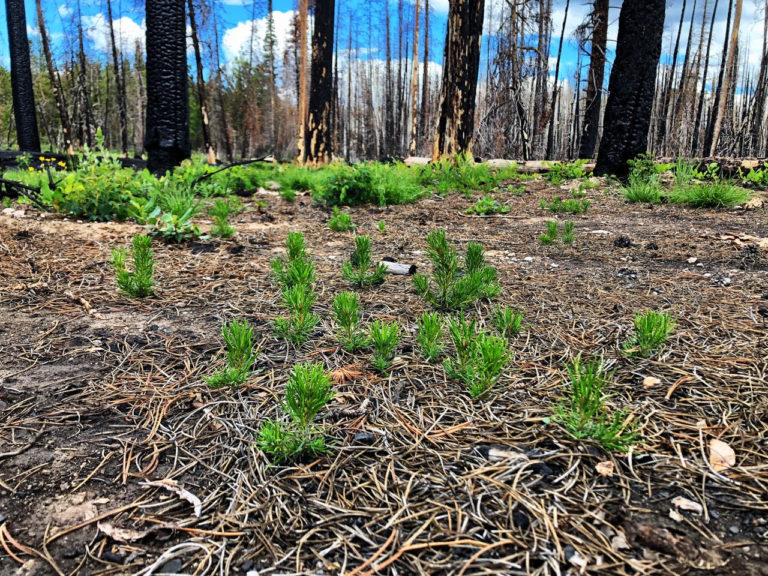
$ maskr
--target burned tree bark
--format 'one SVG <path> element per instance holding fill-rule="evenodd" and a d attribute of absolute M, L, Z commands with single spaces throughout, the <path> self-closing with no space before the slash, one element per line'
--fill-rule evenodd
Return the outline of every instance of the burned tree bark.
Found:
<path fill-rule="evenodd" d="M 331 111 L 332 106 L 333 88 L 332 68 L 333 62 L 335 0 L 316 1 L 313 33 L 312 38 L 312 51 L 311 72 L 307 127 L 305 133 L 305 140 L 306 162 L 316 164 L 330 163 L 332 152 Z"/>
<path fill-rule="evenodd" d="M 111 0 L 107 0 L 107 16 L 115 78 L 119 116 L 121 149 L 124 156 L 127 156 L 128 143 L 127 120 L 127 99 L 124 78 L 122 71 L 123 67 L 121 64 L 122 56 L 118 50 L 114 27 Z"/>
<path fill-rule="evenodd" d="M 151 172 L 160 175 L 171 169 L 190 156 L 189 113 L 186 59 L 186 20 L 184 0 L 146 0 L 146 37 L 147 113 L 146 148 L 148 155 L 148 167 Z"/>
<path fill-rule="evenodd" d="M 625 0 L 621 8 L 616 54 L 609 82 L 609 95 L 605 113 L 603 134 L 595 170 L 596 175 L 614 174 L 620 177 L 626 176 L 628 170 L 627 161 L 642 153 L 646 153 L 658 62 L 661 51 L 665 12 L 665 2 L 658 0 L 643 2 L 636 0 Z"/>
<path fill-rule="evenodd" d="M 196 83 L 197 93 L 200 109 L 201 124 L 204 150 L 206 154 L 206 159 L 209 164 L 216 164 L 216 157 L 215 150 L 212 143 L 210 135 L 210 126 L 204 76 L 204 71 L 201 52 L 195 11 L 194 0 L 188 0 L 187 4 L 189 12 L 189 17 L 191 36 L 195 58 L 196 72 Z"/>
<path fill-rule="evenodd" d="M 476 92 L 480 55 L 480 45 L 484 14 L 484 0 L 453 0 L 450 5 L 444 53 L 442 85 L 439 116 L 432 157 L 433 161 L 437 161 L 440 157 L 461 154 L 471 155 L 471 148 L 473 135 Z"/>
<path fill-rule="evenodd" d="M 595 0 L 591 17 L 593 30 L 590 51 L 590 65 L 585 98 L 585 107 L 582 138 L 579 154 L 579 158 L 592 158 L 597 143 L 600 117 L 602 88 L 603 88 L 607 41 L 609 0 Z"/>
<path fill-rule="evenodd" d="M 11 67 L 12 99 L 19 148 L 23 151 L 39 151 L 41 147 L 37 123 L 26 22 L 26 18 L 24 0 L 5 0 Z"/>

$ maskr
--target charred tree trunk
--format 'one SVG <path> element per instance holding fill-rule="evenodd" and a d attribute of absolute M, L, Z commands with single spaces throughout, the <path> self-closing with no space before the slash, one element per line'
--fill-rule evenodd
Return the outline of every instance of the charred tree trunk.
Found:
<path fill-rule="evenodd" d="M 426 129 L 429 115 L 429 94 L 430 90 L 429 81 L 429 74 L 428 70 L 429 66 L 429 0 L 425 0 L 425 22 L 424 45 L 422 80 L 421 107 L 419 114 L 418 139 L 421 143 L 422 148 L 426 146 L 425 140 L 427 131 Z"/>
<path fill-rule="evenodd" d="M 558 79 L 561 60 L 563 43 L 569 8 L 571 0 L 567 0 L 565 5 L 564 18 L 559 41 L 556 63 L 554 85 L 553 89 L 547 137 L 546 157 L 549 159 L 553 158 L 554 152 L 555 128 L 555 116 L 559 93 L 559 86 Z"/>
<path fill-rule="evenodd" d="M 636 0 L 624 0 L 620 14 L 616 54 L 609 82 L 609 95 L 605 113 L 604 128 L 595 170 L 596 175 L 614 174 L 621 177 L 626 176 L 628 170 L 627 161 L 646 151 L 658 62 L 660 57 L 665 13 L 665 2 L 658 0 L 643 2 Z"/>
<path fill-rule="evenodd" d="M 107 6 L 108 26 L 109 30 L 117 96 L 119 118 L 121 150 L 124 156 L 127 156 L 128 144 L 126 91 L 125 88 L 124 77 L 121 71 L 121 56 L 118 50 L 115 34 L 111 0 L 107 0 Z"/>
<path fill-rule="evenodd" d="M 40 151 L 41 147 L 37 122 L 31 69 L 24 0 L 5 0 L 11 67 L 12 98 L 19 149 L 23 151 Z"/>
<path fill-rule="evenodd" d="M 312 47 L 311 77 L 305 147 L 306 153 L 306 162 L 318 165 L 330 162 L 332 154 L 331 112 L 333 92 L 332 68 L 333 64 L 334 30 L 335 0 L 316 1 L 315 8 Z"/>
<path fill-rule="evenodd" d="M 592 15 L 592 37 L 590 51 L 590 65 L 585 98 L 585 106 L 582 139 L 579 154 L 579 158 L 592 158 L 597 144 L 601 106 L 601 98 L 604 79 L 607 40 L 609 0 L 595 0 Z"/>
<path fill-rule="evenodd" d="M 38 23 L 45 60 L 52 91 L 59 114 L 65 147 L 69 155 L 73 153 L 71 123 L 60 80 L 52 54 L 50 46 L 42 8 L 42 4 L 41 0 L 36 0 L 36 8 Z"/>
<path fill-rule="evenodd" d="M 434 162 L 444 156 L 453 156 L 457 154 L 472 154 L 472 144 L 477 80 L 479 70 L 480 46 L 484 14 L 484 0 L 455 0 L 450 3 L 445 45 L 440 110 L 432 158 Z"/>
<path fill-rule="evenodd" d="M 725 76 L 728 53 L 728 41 L 732 19 L 733 5 L 733 0 L 729 0 L 726 21 L 726 27 L 724 44 L 722 52 L 721 61 L 718 73 L 718 77 L 712 111 L 709 118 L 707 125 L 704 147 L 704 154 L 708 154 L 712 146 L 714 133 L 715 115 L 715 111 L 721 99 L 722 93 L 722 88 L 725 81 Z M 710 43 L 712 39 L 710 35 Z"/>
<path fill-rule="evenodd" d="M 683 26 L 686 7 L 686 0 L 683 0 L 680 19 L 676 37 L 671 66 L 666 79 L 664 83 L 662 100 L 659 104 L 661 109 L 659 113 L 658 130 L 656 142 L 659 148 L 663 145 L 666 135 L 672 89 L 675 79 L 681 34 Z M 684 76 L 685 70 L 682 71 Z M 693 15 L 691 20 L 693 23 Z M 686 59 L 688 55 L 686 52 Z"/>
<path fill-rule="evenodd" d="M 148 155 L 148 167 L 151 172 L 161 175 L 176 166 L 183 160 L 190 157 L 189 113 L 186 59 L 186 20 L 184 0 L 146 0 L 146 39 L 147 111 L 146 148 Z"/>
<path fill-rule="evenodd" d="M 298 28 L 298 47 L 299 53 L 297 54 L 298 88 L 298 100 L 297 104 L 298 120 L 298 136 L 299 152 L 298 161 L 302 164 L 306 162 L 308 154 L 306 147 L 307 137 L 306 138 L 307 124 L 307 106 L 308 102 L 307 93 L 307 76 L 306 72 L 307 50 L 307 28 L 308 22 L 309 0 L 299 0 Z"/>
<path fill-rule="evenodd" d="M 385 0 L 384 4 L 385 16 L 385 34 L 386 38 L 385 43 L 386 54 L 385 73 L 384 125 L 383 154 L 388 157 L 393 153 L 394 131 L 395 122 L 394 117 L 394 102 L 393 98 L 394 88 L 392 74 L 391 47 L 390 12 L 389 11 L 389 0 Z"/>
<path fill-rule="evenodd" d="M 730 81 L 735 72 L 736 55 L 738 50 L 738 38 L 741 16 L 743 0 L 735 0 L 735 10 L 725 71 L 721 86 L 719 90 L 719 97 L 715 104 L 713 129 L 711 142 L 709 148 L 709 155 L 714 156 L 716 151 L 726 110 L 726 106 L 730 93 Z"/>
<path fill-rule="evenodd" d="M 209 164 L 216 164 L 216 158 L 215 150 L 212 144 L 210 133 L 210 124 L 209 120 L 204 76 L 204 72 L 196 20 L 195 13 L 194 0 L 188 0 L 187 5 L 189 12 L 189 18 L 191 33 L 191 38 L 195 57 L 196 71 L 196 85 L 200 111 L 203 142 L 204 150 Z"/>
<path fill-rule="evenodd" d="M 410 132 L 409 155 L 416 155 L 417 139 L 417 128 L 418 124 L 417 111 L 418 87 L 419 79 L 418 69 L 419 35 L 420 1 L 416 0 L 415 5 L 414 33 L 413 52 L 412 77 L 410 111 L 410 119 L 411 125 Z"/>
<path fill-rule="evenodd" d="M 702 87 L 695 113 L 696 115 L 693 132 L 693 138 L 691 151 L 694 157 L 698 154 L 700 136 L 699 136 L 703 114 L 705 96 L 711 47 L 713 31 L 719 0 L 715 0 L 713 11 L 710 23 L 709 33 L 706 51 L 703 66 L 704 73 L 703 78 Z"/>
<path fill-rule="evenodd" d="M 93 124 L 93 116 L 87 86 L 87 60 L 84 48 L 84 38 L 81 13 L 79 0 L 76 8 L 78 8 L 78 90 L 79 108 L 81 108 L 81 123 L 79 130 L 81 133 L 81 143 L 85 143 L 90 147 L 93 145 L 91 128 Z"/>

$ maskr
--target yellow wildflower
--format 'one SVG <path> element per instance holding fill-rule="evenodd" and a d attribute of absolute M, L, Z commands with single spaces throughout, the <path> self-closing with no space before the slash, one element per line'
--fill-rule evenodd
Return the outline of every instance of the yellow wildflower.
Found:
<path fill-rule="evenodd" d="M 28 169 L 30 172 L 35 172 L 35 168 L 30 166 Z"/>
<path fill-rule="evenodd" d="M 60 167 L 65 168 L 66 168 L 66 163 L 62 161 L 59 161 L 58 164 Z"/>
<path fill-rule="evenodd" d="M 39 159 L 41 161 L 45 161 L 45 157 L 44 156 L 40 156 Z"/>

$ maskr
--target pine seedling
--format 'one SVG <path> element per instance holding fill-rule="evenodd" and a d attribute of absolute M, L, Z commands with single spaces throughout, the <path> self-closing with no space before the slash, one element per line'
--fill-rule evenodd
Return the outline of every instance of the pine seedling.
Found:
<path fill-rule="evenodd" d="M 576 439 L 590 439 L 599 443 L 606 450 L 623 450 L 635 441 L 636 435 L 633 428 L 625 425 L 625 414 L 617 411 L 612 418 L 608 416 L 605 404 L 604 388 L 612 376 L 605 372 L 601 360 L 595 359 L 583 364 L 579 355 L 566 367 L 569 375 L 569 398 L 555 409 L 554 420 L 564 426 L 568 433 Z"/>
<path fill-rule="evenodd" d="M 418 322 L 418 330 L 416 338 L 424 357 L 431 363 L 439 357 L 444 347 L 440 342 L 441 341 L 443 320 L 437 312 L 424 312 L 421 316 Z"/>
<path fill-rule="evenodd" d="M 134 271 L 130 273 L 125 266 L 127 255 L 126 249 L 120 248 L 112 249 L 112 264 L 116 273 L 118 287 L 129 296 L 139 298 L 153 295 L 154 280 L 153 275 L 155 263 L 151 246 L 151 237 L 143 235 L 135 235 L 132 241 L 132 255 Z"/>
<path fill-rule="evenodd" d="M 631 355 L 635 355 L 646 358 L 650 356 L 663 344 L 667 341 L 668 337 L 674 330 L 675 326 L 675 322 L 668 314 L 651 311 L 644 313 L 635 313 L 634 320 L 635 335 L 631 340 L 624 344 L 623 348 L 625 353 Z"/>
<path fill-rule="evenodd" d="M 354 285 L 361 288 L 363 287 L 382 283 L 384 281 L 386 270 L 385 266 L 381 263 L 374 266 L 371 259 L 370 236 L 355 236 L 355 249 L 351 257 L 350 261 L 345 262 L 342 266 L 342 273 L 345 278 Z"/>
<path fill-rule="evenodd" d="M 557 221 L 547 221 L 547 229 L 546 233 L 540 236 L 541 243 L 545 245 L 549 245 L 553 244 L 558 234 L 558 225 Z"/>
<path fill-rule="evenodd" d="M 234 234 L 235 228 L 229 224 L 229 217 L 239 211 L 239 206 L 235 201 L 218 198 L 209 209 L 209 213 L 215 222 L 211 229 L 211 234 L 223 238 L 229 238 Z"/>
<path fill-rule="evenodd" d="M 498 306 L 494 311 L 493 322 L 495 327 L 501 335 L 509 340 L 514 336 L 518 335 L 522 330 L 523 312 L 514 308 Z"/>
<path fill-rule="evenodd" d="M 310 336 L 314 328 L 320 321 L 320 317 L 311 310 L 316 301 L 316 295 L 314 287 L 306 285 L 296 285 L 283 290 L 283 302 L 289 313 L 289 318 L 277 318 L 274 322 L 275 331 L 278 336 L 299 345 L 303 344 Z"/>
<path fill-rule="evenodd" d="M 380 372 L 384 373 L 390 367 L 395 349 L 400 339 L 400 324 L 396 322 L 389 323 L 377 320 L 369 325 L 369 335 L 374 348 L 373 357 L 373 363 L 375 368 Z"/>
<path fill-rule="evenodd" d="M 333 215 L 328 223 L 328 227 L 333 231 L 340 232 L 351 230 L 355 228 L 350 215 L 346 212 L 340 211 L 338 207 L 334 206 L 333 211 Z"/>
<path fill-rule="evenodd" d="M 333 306 L 336 322 L 338 326 L 338 337 L 339 341 L 345 349 L 353 352 L 368 345 L 369 339 L 359 331 L 360 318 L 359 301 L 358 295 L 353 292 L 341 292 L 334 297 Z"/>
<path fill-rule="evenodd" d="M 254 363 L 256 357 L 253 351 L 253 331 L 247 319 L 241 321 L 235 320 L 228 324 L 224 324 L 222 328 L 222 335 L 227 349 L 227 367 L 211 377 L 204 379 L 211 388 L 221 388 L 227 386 L 234 388 L 239 386 L 245 382 Z"/>
<path fill-rule="evenodd" d="M 571 244 L 575 241 L 574 230 L 574 223 L 571 221 L 566 221 L 564 224 L 564 229 L 562 239 L 563 243 Z"/>
<path fill-rule="evenodd" d="M 330 377 L 320 363 L 313 364 L 296 364 L 286 386 L 285 400 L 281 405 L 291 420 L 285 423 L 273 420 L 268 421 L 260 428 L 257 443 L 260 448 L 277 462 L 298 459 L 305 456 L 312 456 L 326 452 L 325 429 L 312 423 L 319 412 L 334 396 Z"/>
<path fill-rule="evenodd" d="M 377 222 L 377 227 L 380 233 L 382 234 L 386 234 L 386 222 L 382 220 Z"/>
<path fill-rule="evenodd" d="M 307 286 L 311 284 L 315 281 L 315 270 L 314 265 L 306 250 L 306 246 L 302 232 L 289 232 L 286 243 L 287 261 L 281 258 L 277 258 L 271 261 L 270 265 L 277 282 L 285 289 L 300 285 Z"/>
<path fill-rule="evenodd" d="M 470 320 L 459 317 L 448 320 L 449 331 L 456 353 L 456 357 L 445 359 L 444 366 L 448 376 L 464 383 L 470 395 L 474 398 L 482 396 L 488 392 L 498 381 L 512 356 L 507 350 L 508 343 L 504 338 L 483 333 L 477 333 L 474 320 Z"/>

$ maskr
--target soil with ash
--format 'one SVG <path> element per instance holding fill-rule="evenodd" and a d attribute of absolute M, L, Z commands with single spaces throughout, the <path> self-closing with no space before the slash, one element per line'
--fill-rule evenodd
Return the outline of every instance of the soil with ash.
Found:
<path fill-rule="evenodd" d="M 405 332 L 390 375 L 376 374 L 366 353 L 350 354 L 337 346 L 329 308 L 334 293 L 350 289 L 339 273 L 353 246 L 353 235 L 328 230 L 329 211 L 302 195 L 294 204 L 269 195 L 266 214 L 252 203 L 235 219 L 236 237 L 177 246 L 155 243 L 157 294 L 135 301 L 117 292 L 109 248 L 128 245 L 139 225 L 77 223 L 33 210 L 0 218 L 0 574 L 419 574 L 768 574 L 768 250 L 766 209 L 700 210 L 677 206 L 629 204 L 604 182 L 586 194 L 592 205 L 586 214 L 564 218 L 575 221 L 575 243 L 545 246 L 538 240 L 551 216 L 539 203 L 570 192 L 535 180 L 521 196 L 499 192 L 510 213 L 488 218 L 464 215 L 473 198 L 429 196 L 410 206 L 351 208 L 358 232 L 370 234 L 376 257 L 391 257 L 431 273 L 424 242 L 428 230 L 442 226 L 462 252 L 468 241 L 481 241 L 504 289 L 496 303 L 478 303 L 475 312 L 487 322 L 497 302 L 524 310 L 526 330 L 511 342 L 516 359 L 489 396 L 475 401 L 437 365 L 422 361 L 414 336 L 416 319 L 427 307 L 406 276 L 389 276 L 383 285 L 360 291 L 366 319 L 399 320 Z M 264 420 L 284 417 L 279 406 L 291 367 L 298 362 L 322 362 L 334 373 L 336 397 L 320 415 L 333 440 L 330 454 L 292 466 L 274 465 L 255 447 L 254 437 Z M 626 455 L 571 438 L 551 417 L 565 393 L 566 363 L 578 354 L 602 357 L 613 372 L 607 406 L 626 410 L 643 440 Z M 272 336 L 271 321 L 284 314 L 268 261 L 282 254 L 289 230 L 303 230 L 317 267 L 321 324 L 309 342 L 298 348 Z M 222 366 L 221 322 L 246 317 L 257 331 L 258 361 L 248 382 L 238 390 L 211 390 L 202 379 Z M 678 322 L 672 338 L 650 359 L 627 358 L 620 347 L 632 334 L 633 313 L 652 309 L 667 310 Z M 722 441 L 735 451 L 735 465 L 718 471 L 711 464 L 711 440 Z"/>

